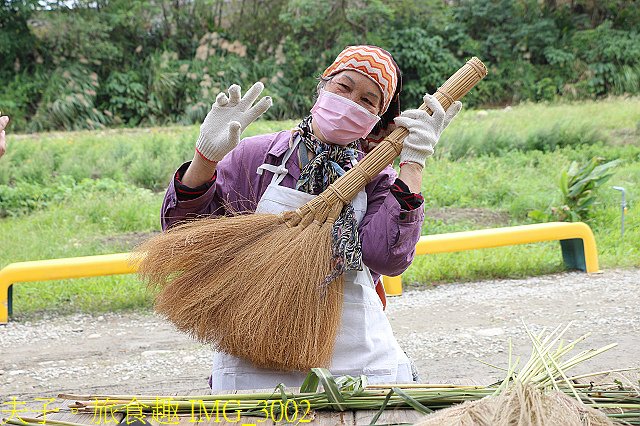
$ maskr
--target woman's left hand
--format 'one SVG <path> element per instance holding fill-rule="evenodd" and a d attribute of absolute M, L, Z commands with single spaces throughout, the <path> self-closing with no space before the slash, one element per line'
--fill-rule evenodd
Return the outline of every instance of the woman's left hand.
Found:
<path fill-rule="evenodd" d="M 400 156 L 400 162 L 411 162 L 424 166 L 427 157 L 431 156 L 434 152 L 434 147 L 438 142 L 441 134 L 462 108 L 462 103 L 458 101 L 454 102 L 446 112 L 434 96 L 427 94 L 424 97 L 425 104 L 434 112 L 431 116 L 425 111 L 417 109 L 413 110 L 406 110 L 398 117 L 394 121 L 397 126 L 406 127 L 409 131 L 409 135 L 405 138 Z"/>

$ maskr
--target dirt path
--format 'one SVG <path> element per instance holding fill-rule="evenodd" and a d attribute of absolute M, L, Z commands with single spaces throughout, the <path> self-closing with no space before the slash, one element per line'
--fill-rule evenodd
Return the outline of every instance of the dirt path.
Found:
<path fill-rule="evenodd" d="M 544 326 L 553 327 L 573 321 L 568 337 L 574 338 L 587 332 L 593 332 L 581 349 L 596 348 L 616 341 L 620 345 L 579 368 L 575 372 L 592 372 L 640 365 L 640 270 L 612 270 L 590 276 L 579 273 L 568 273 L 518 280 L 507 280 L 445 285 L 430 289 L 406 291 L 402 297 L 390 298 L 388 314 L 398 339 L 409 355 L 415 359 L 423 382 L 441 382 L 489 384 L 501 378 L 502 373 L 477 361 L 478 359 L 504 367 L 507 361 L 508 336 L 513 339 L 514 353 L 528 357 L 530 345 L 522 324 L 521 318 L 536 332 Z M 173 329 L 169 324 L 151 314 L 110 314 L 98 316 L 80 316 L 49 318 L 33 323 L 12 322 L 0 328 L 0 400 L 7 400 L 14 396 L 22 400 L 68 393 L 137 394 L 206 393 L 211 351 Z"/>

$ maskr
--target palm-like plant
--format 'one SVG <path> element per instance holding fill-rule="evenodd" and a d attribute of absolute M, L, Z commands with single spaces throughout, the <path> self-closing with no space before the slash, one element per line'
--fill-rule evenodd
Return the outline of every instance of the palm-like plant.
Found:
<path fill-rule="evenodd" d="M 583 164 L 573 161 L 568 168 L 562 171 L 558 184 L 562 194 L 562 204 L 558 206 L 551 206 L 547 212 L 537 210 L 529 213 L 529 217 L 542 221 L 552 220 L 574 222 L 588 219 L 592 207 L 597 204 L 597 189 L 610 179 L 613 174 L 613 169 L 620 164 L 622 160 L 615 160 L 603 163 L 604 157 L 595 157 Z"/>
<path fill-rule="evenodd" d="M 564 204 L 560 207 L 552 208 L 552 212 L 557 219 L 561 221 L 579 221 L 588 218 L 591 207 L 597 203 L 596 190 L 613 176 L 612 169 L 620 164 L 621 160 L 616 160 L 601 164 L 605 160 L 601 157 L 595 157 L 586 163 L 581 165 L 574 161 L 570 165 L 567 170 L 563 171 L 560 178 L 559 186 L 562 193 Z"/>

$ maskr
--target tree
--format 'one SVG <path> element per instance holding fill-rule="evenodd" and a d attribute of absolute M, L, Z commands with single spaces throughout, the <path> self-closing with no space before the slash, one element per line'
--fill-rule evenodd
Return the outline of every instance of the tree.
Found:
<path fill-rule="evenodd" d="M 30 66 L 34 59 L 34 50 L 36 41 L 28 25 L 28 21 L 35 10 L 38 4 L 37 0 L 4 0 L 0 5 L 0 57 L 4 59 L 0 63 L 0 78 L 5 79 L 24 68 Z"/>

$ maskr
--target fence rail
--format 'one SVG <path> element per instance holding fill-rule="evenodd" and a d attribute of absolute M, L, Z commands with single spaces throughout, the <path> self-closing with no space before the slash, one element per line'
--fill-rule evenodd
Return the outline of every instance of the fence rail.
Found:
<path fill-rule="evenodd" d="M 571 269 L 577 269 L 587 272 L 598 272 L 597 250 L 593 234 L 588 225 L 581 223 L 552 222 L 548 223 L 489 229 L 423 236 L 416 246 L 416 255 L 433 254 L 556 240 L 560 241 L 565 265 Z M 0 270 L 0 324 L 6 323 L 12 313 L 12 285 L 17 283 L 66 279 L 85 277 L 136 273 L 140 259 L 133 258 L 131 252 L 114 254 L 13 263 Z M 402 277 L 382 277 L 387 295 L 398 295 L 402 293 Z"/>

